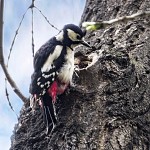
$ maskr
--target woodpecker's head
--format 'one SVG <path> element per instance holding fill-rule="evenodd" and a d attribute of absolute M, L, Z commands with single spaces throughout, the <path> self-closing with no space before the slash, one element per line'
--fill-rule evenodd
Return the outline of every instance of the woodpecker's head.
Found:
<path fill-rule="evenodd" d="M 60 33 L 56 36 L 56 38 L 59 42 L 60 41 L 65 45 L 72 48 L 80 44 L 84 45 L 88 47 L 91 47 L 88 43 L 83 40 L 83 36 L 84 37 L 86 33 L 83 31 L 77 26 L 73 24 L 67 24 L 67 26 L 66 24 Z"/>

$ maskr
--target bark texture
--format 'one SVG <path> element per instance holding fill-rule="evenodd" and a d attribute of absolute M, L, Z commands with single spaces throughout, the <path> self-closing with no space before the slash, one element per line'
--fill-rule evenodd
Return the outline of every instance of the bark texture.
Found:
<path fill-rule="evenodd" d="M 129 22 L 112 26 L 106 29 L 87 33 L 86 40 L 95 46 L 95 50 L 91 50 L 81 47 L 77 49 L 76 57 L 81 61 L 79 65 L 80 68 L 85 67 L 89 60 L 84 57 L 92 54 L 92 56 L 98 55 L 99 57 L 98 61 L 86 70 L 81 70 L 78 74 L 79 77 L 74 76 L 74 82 L 76 86 L 60 97 L 56 105 L 57 118 L 59 123 L 51 134 L 45 136 L 45 128 L 40 111 L 37 107 L 34 115 L 29 108 L 29 103 L 25 104 L 21 111 L 19 122 L 15 127 L 13 136 L 11 137 L 12 143 L 11 150 L 149 150 L 150 148 L 150 19 L 147 17 L 143 17 Z M 85 9 L 81 21 L 90 21 L 109 20 L 121 16 L 134 14 L 139 10 L 146 10 L 150 9 L 150 0 L 87 0 Z M 93 62 L 95 58 L 93 57 Z"/>

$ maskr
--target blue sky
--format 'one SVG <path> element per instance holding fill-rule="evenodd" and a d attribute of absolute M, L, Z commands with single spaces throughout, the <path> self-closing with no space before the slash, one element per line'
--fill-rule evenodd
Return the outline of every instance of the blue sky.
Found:
<path fill-rule="evenodd" d="M 27 97 L 29 96 L 28 89 L 30 82 L 30 77 L 33 71 L 32 65 L 33 57 L 32 59 L 31 38 L 31 10 L 28 10 L 21 27 L 15 43 L 13 49 L 9 63 L 9 71 L 12 77 L 15 81 L 18 86 L 25 96 Z M 85 0 L 46 0 L 48 1 L 40 0 L 35 0 L 35 4 L 48 18 L 50 22 L 60 29 L 67 23 L 73 23 L 78 25 L 85 5 Z M 11 44 L 17 28 L 22 16 L 32 1 L 28 0 L 11 0 L 9 1 L 5 1 L 4 14 L 4 50 L 5 60 L 7 60 L 8 55 Z M 10 147 L 10 137 L 12 133 L 14 126 L 17 122 L 17 118 L 10 108 L 7 100 L 5 94 L 5 77 L 0 66 L 0 126 L 0 150 L 8 150 Z M 59 32 L 52 28 L 45 20 L 37 10 L 34 10 L 34 31 L 35 51 L 51 37 Z M 19 112 L 23 104 L 21 100 L 15 95 L 8 83 L 8 88 L 10 100 L 16 113 L 19 115 Z"/>

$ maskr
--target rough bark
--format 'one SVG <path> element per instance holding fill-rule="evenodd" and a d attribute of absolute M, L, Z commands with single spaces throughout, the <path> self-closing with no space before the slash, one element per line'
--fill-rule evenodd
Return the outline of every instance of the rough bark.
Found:
<path fill-rule="evenodd" d="M 16 126 L 12 138 L 12 143 L 11 150 L 83 150 L 150 150 L 150 84 L 150 19 L 147 17 L 143 17 L 131 22 L 116 25 L 103 30 L 87 33 L 86 40 L 97 48 L 93 51 L 81 47 L 77 49 L 79 56 L 79 51 L 84 55 L 88 55 L 92 53 L 97 53 L 100 57 L 96 63 L 88 69 L 78 72 L 79 77 L 74 76 L 75 87 L 70 89 L 70 91 L 59 97 L 56 107 L 57 115 L 59 123 L 53 132 L 47 136 L 45 134 L 45 129 L 39 109 L 37 108 L 34 115 L 29 108 L 29 104 L 25 104 L 21 111 L 19 122 Z M 145 10 L 150 9 L 150 0 L 87 0 L 86 6 L 82 17 L 82 21 L 89 21 L 108 20 L 125 15 L 130 15 L 137 12 L 139 10 Z M 80 64 L 82 68 L 86 61 L 83 60 Z"/>

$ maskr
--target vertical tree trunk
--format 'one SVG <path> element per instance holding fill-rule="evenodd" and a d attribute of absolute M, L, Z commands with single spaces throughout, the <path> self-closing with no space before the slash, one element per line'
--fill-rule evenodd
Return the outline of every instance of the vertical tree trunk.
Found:
<path fill-rule="evenodd" d="M 78 54 L 87 55 L 91 54 L 94 56 L 98 55 L 99 57 L 98 61 L 88 69 L 78 72 L 79 77 L 74 76 L 75 87 L 70 89 L 70 92 L 60 96 L 56 108 L 58 120 L 59 123 L 51 135 L 46 136 L 44 130 L 45 129 L 39 109 L 35 110 L 35 114 L 32 114 L 27 104 L 23 107 L 19 121 L 15 128 L 12 138 L 12 145 L 11 150 L 25 149 L 30 150 L 79 150 L 139 150 L 150 150 L 150 18 L 142 17 L 133 21 L 116 25 L 103 30 L 87 33 L 86 39 L 97 48 L 93 51 L 82 47 L 78 48 Z M 150 0 L 87 0 L 85 9 L 82 17 L 82 21 L 88 21 L 109 20 L 118 17 L 135 13 L 140 10 L 146 10 L 150 9 Z M 81 61 L 80 66 L 81 67 L 88 61 Z"/>

